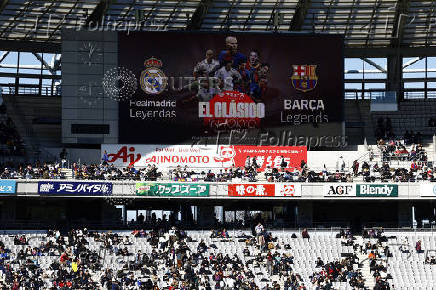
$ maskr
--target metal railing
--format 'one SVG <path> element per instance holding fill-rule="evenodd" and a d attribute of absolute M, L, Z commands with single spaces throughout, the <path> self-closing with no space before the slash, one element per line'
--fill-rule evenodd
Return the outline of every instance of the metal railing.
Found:
<path fill-rule="evenodd" d="M 346 90 L 344 93 L 344 98 L 347 100 L 374 100 L 372 101 L 382 100 L 385 98 L 387 91 L 373 91 L 351 90 Z M 427 97 L 427 99 L 436 99 L 436 91 L 433 91 L 422 89 L 422 91 L 410 90 L 403 90 L 403 100 L 424 99 Z"/>
<path fill-rule="evenodd" d="M 40 90 L 39 86 L 19 86 L 17 91 L 15 85 L 11 85 L 9 86 L 4 86 L 0 87 L 1 93 L 4 95 L 31 95 L 52 96 L 60 96 L 61 94 L 61 86 L 45 86 L 43 85 Z"/>

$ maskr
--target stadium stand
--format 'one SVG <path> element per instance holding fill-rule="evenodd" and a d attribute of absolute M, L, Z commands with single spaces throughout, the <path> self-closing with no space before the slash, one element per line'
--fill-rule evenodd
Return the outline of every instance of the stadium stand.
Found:
<path fill-rule="evenodd" d="M 366 229 L 362 236 L 354 236 L 346 229 L 335 232 L 313 232 L 301 233 L 293 231 L 280 232 L 264 230 L 260 223 L 252 229 L 255 233 L 240 230 L 228 233 L 225 229 L 209 232 L 180 230 L 174 227 L 145 230 L 97 232 L 86 229 L 76 230 L 63 234 L 56 230 L 30 233 L 3 233 L 0 237 L 1 245 L 1 283 L 5 286 L 45 289 L 102 287 L 106 289 L 165 289 L 169 287 L 192 289 L 230 289 L 234 288 L 251 289 L 334 289 L 361 289 L 370 287 L 376 289 L 402 289 L 406 287 L 431 287 L 434 283 L 434 253 L 428 253 L 427 248 L 435 247 L 435 237 L 430 233 L 385 232 L 381 229 Z M 417 242 L 421 242 L 419 252 L 413 245 Z"/>
<path fill-rule="evenodd" d="M 7 156 L 17 156 L 24 155 L 24 145 L 23 141 L 20 137 L 19 133 L 17 131 L 14 123 L 7 113 L 6 107 L 3 103 L 0 107 L 0 142 L 1 150 L 0 150 L 2 157 Z"/>
<path fill-rule="evenodd" d="M 52 1 L 0 0 L 0 289 L 59 289 L 231 290 L 436 289 L 436 36 L 434 32 L 436 1 L 397 0 L 97 0 Z"/>

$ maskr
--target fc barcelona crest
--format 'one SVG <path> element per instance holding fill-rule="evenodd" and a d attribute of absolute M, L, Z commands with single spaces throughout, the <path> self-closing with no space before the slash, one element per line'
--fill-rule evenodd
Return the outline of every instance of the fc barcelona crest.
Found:
<path fill-rule="evenodd" d="M 148 94 L 155 95 L 162 93 L 165 89 L 167 85 L 167 78 L 162 70 L 160 69 L 163 65 L 161 60 L 160 60 L 153 57 L 147 60 L 146 60 L 144 64 L 147 68 L 141 73 L 140 80 L 140 85 L 143 91 Z"/>
<path fill-rule="evenodd" d="M 318 78 L 316 74 L 316 69 L 317 65 L 292 65 L 293 70 L 291 78 L 292 84 L 295 89 L 299 91 L 306 92 L 313 90 L 316 86 L 317 84 Z"/>

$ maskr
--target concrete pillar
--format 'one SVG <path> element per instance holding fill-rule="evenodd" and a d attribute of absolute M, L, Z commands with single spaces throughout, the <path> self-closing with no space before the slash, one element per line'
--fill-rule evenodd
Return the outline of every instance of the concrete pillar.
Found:
<path fill-rule="evenodd" d="M 199 206 L 197 207 L 198 211 L 197 219 L 197 224 L 202 227 L 209 227 L 214 225 L 215 220 L 215 216 L 214 207 L 212 206 Z"/>
<path fill-rule="evenodd" d="M 122 210 L 106 202 L 102 202 L 101 207 L 101 215 L 100 213 L 101 221 L 103 222 L 118 221 L 122 220 Z"/>
<path fill-rule="evenodd" d="M 398 55 L 392 55 L 387 57 L 387 79 L 386 90 L 389 91 L 395 91 L 397 96 L 397 100 L 402 100 L 404 96 L 403 97 L 401 81 L 402 81 L 402 57 Z"/>
<path fill-rule="evenodd" d="M 296 222 L 298 227 L 311 227 L 313 224 L 313 203 L 310 201 L 304 201 L 299 203 L 298 203 L 296 211 L 297 211 L 296 216 L 297 214 L 297 220 Z"/>
<path fill-rule="evenodd" d="M 124 225 L 127 225 L 127 207 L 124 205 L 122 205 L 122 220 Z"/>
<path fill-rule="evenodd" d="M 1 214 L 0 219 L 6 221 L 15 221 L 16 217 L 16 200 L 14 199 L 2 199 L 4 200 L 0 200 L 0 204 Z"/>
<path fill-rule="evenodd" d="M 399 202 L 398 205 L 398 226 L 401 227 L 408 227 L 412 226 L 413 219 L 412 214 L 412 206 L 410 203 L 406 202 Z"/>
<path fill-rule="evenodd" d="M 145 219 L 146 221 L 150 221 L 152 216 L 152 211 L 150 210 L 146 210 L 146 214 Z"/>
<path fill-rule="evenodd" d="M 182 204 L 180 209 L 181 211 L 181 219 L 183 223 L 188 223 L 186 224 L 192 223 L 193 219 L 193 216 L 191 206 L 186 204 Z"/>
<path fill-rule="evenodd" d="M 215 206 L 214 209 L 215 216 L 218 220 L 218 222 L 223 223 L 224 221 L 224 207 L 222 206 Z"/>

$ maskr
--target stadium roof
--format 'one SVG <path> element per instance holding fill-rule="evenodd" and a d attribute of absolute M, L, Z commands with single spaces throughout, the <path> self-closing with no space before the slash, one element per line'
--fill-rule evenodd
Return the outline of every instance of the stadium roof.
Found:
<path fill-rule="evenodd" d="M 158 1 L 146 0 L 70 0 L 60 1 L 0 0 L 0 40 L 35 41 L 49 43 L 61 43 L 61 29 L 66 28 L 80 30 L 86 27 L 96 30 L 133 30 L 138 29 L 138 23 L 142 23 L 144 30 L 167 30 L 190 29 L 196 30 L 271 31 L 295 31 L 315 33 L 337 33 L 345 35 L 346 47 L 425 47 L 436 46 L 436 1 L 397 0 L 162 0 Z"/>

